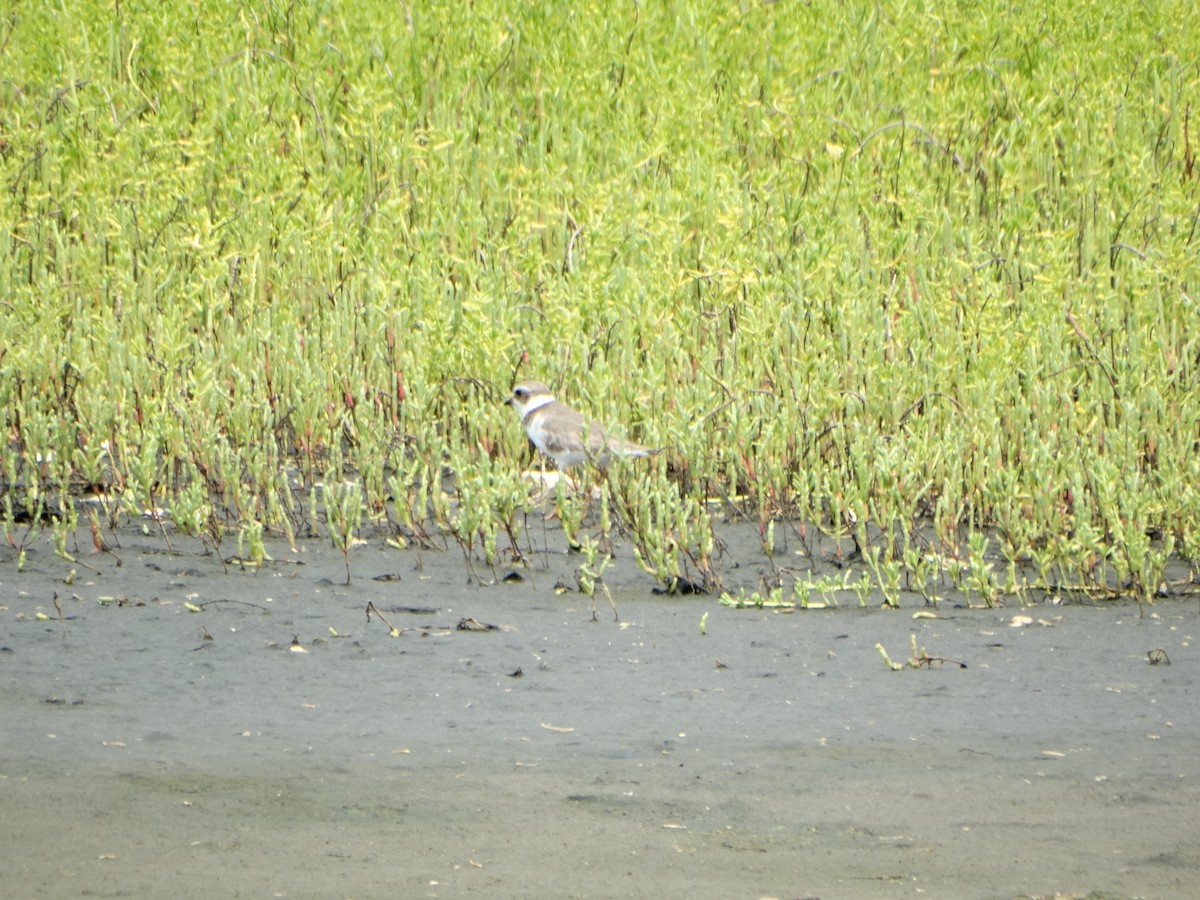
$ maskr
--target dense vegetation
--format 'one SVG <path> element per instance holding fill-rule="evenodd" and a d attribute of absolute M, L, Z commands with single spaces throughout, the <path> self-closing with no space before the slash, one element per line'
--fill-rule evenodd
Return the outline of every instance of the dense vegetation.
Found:
<path fill-rule="evenodd" d="M 371 521 L 406 539 L 445 536 L 494 559 L 531 512 L 528 441 L 502 400 L 516 377 L 538 377 L 633 438 L 668 448 L 652 465 L 620 467 L 605 485 L 605 503 L 657 576 L 708 570 L 713 516 L 735 512 L 760 520 L 766 546 L 779 518 L 857 537 L 878 588 L 932 590 L 947 573 L 985 598 L 1054 587 L 1152 597 L 1162 586 L 1166 559 L 1200 557 L 1200 38 L 1190 5 L 1085 3 L 1055 11 L 998 2 L 845 4 L 833 2 L 513 3 L 80 3 L 13 5 L 0 22 L 0 399 L 4 533 L 20 549 L 47 526 L 66 555 L 82 487 L 105 485 L 110 505 L 92 527 L 150 509 L 212 542 L 327 529 L 344 546 Z M 561 490 L 556 500 L 570 525 L 577 500 Z"/>

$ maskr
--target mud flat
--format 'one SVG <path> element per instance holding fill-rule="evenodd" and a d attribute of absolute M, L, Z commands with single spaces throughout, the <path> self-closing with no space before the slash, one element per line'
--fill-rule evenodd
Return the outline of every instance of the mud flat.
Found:
<path fill-rule="evenodd" d="M 67 564 L 47 550 L 30 552 L 24 572 L 0 549 L 0 876 L 6 897 L 608 897 L 833 898 L 1078 896 L 1192 898 L 1200 881 L 1200 737 L 1196 641 L 1200 620 L 1195 601 L 1166 600 L 1141 612 L 1135 604 L 1048 604 L 1028 609 L 971 609 L 949 597 L 934 619 L 913 618 L 916 609 L 732 610 L 707 597 L 657 597 L 626 555 L 607 574 L 620 619 L 602 599 L 595 622 L 586 597 L 553 590 L 559 578 L 571 585 L 578 556 L 540 552 L 522 582 L 481 585 L 469 578 L 460 552 L 397 552 L 378 543 L 355 551 L 349 587 L 341 554 L 322 542 L 270 549 L 275 560 L 257 572 L 226 566 L 196 546 L 130 531 L 114 555 L 91 556 L 68 587 Z M 966 662 L 889 672 L 875 647 L 906 660 L 913 634 L 929 654 Z M 753 563 L 725 577 L 753 586 Z M 371 602 L 400 633 L 365 613 Z M 1151 665 L 1146 653 L 1160 648 L 1170 661 Z"/>

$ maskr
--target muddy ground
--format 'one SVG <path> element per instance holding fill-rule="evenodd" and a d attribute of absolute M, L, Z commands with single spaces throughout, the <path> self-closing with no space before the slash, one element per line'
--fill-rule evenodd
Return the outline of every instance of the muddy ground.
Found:
<path fill-rule="evenodd" d="M 838 898 L 1066 896 L 1184 898 L 1200 893 L 1200 711 L 1196 600 L 1163 600 L 1141 614 L 1136 604 L 1044 604 L 1028 609 L 971 609 L 951 594 L 933 619 L 913 618 L 922 602 L 909 597 L 900 611 L 856 606 L 788 613 L 722 608 L 714 597 L 661 597 L 624 551 L 607 573 L 620 621 L 602 599 L 595 622 L 586 597 L 553 589 L 580 564 L 553 535 L 521 582 L 476 583 L 458 551 L 397 551 L 377 538 L 353 552 L 349 587 L 341 554 L 321 540 L 269 548 L 274 559 L 258 572 L 230 566 L 190 542 L 132 528 L 118 535 L 114 554 L 81 555 L 73 567 L 39 541 L 20 572 L 12 549 L 0 549 L 0 880 L 5 897 L 589 897 Z M 730 529 L 725 584 L 753 589 L 765 564 L 751 534 Z M 875 647 L 906 660 L 912 634 L 928 653 L 966 662 L 890 672 Z M 500 627 L 487 631 L 459 630 L 463 618 Z M 365 613 L 371 602 L 401 634 Z M 1163 649 L 1171 664 L 1149 664 L 1153 649 Z"/>

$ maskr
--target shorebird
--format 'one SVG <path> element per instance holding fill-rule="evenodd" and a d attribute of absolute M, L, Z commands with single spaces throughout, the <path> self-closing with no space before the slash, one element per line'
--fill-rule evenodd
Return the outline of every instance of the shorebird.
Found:
<path fill-rule="evenodd" d="M 658 450 L 610 436 L 598 422 L 586 418 L 580 412 L 555 399 L 549 387 L 538 381 L 523 381 L 516 385 L 506 403 L 514 408 L 520 417 L 530 439 L 540 451 L 554 460 L 560 470 L 580 465 L 591 459 L 602 469 L 607 466 L 612 456 L 643 457 L 657 454 Z"/>

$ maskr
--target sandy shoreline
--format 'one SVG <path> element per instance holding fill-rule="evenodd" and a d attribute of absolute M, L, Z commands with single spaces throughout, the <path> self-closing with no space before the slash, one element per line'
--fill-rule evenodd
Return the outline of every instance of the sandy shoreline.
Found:
<path fill-rule="evenodd" d="M 274 562 L 259 572 L 230 570 L 184 541 L 169 555 L 158 538 L 123 533 L 119 557 L 90 557 L 74 586 L 62 583 L 69 566 L 45 548 L 30 554 L 24 573 L 0 550 L 0 676 L 3 884 L 12 897 L 138 896 L 437 897 L 1010 897 L 1022 896 L 1191 897 L 1200 874 L 1200 726 L 1196 710 L 1196 603 L 1164 600 L 1141 616 L 1133 604 L 1040 606 L 1027 627 L 1010 627 L 1017 610 L 941 607 L 938 620 L 913 619 L 912 611 L 847 608 L 789 614 L 723 608 L 711 597 L 661 598 L 624 558 L 609 575 L 621 622 L 603 604 L 594 623 L 585 597 L 551 590 L 559 576 L 570 583 L 578 557 L 542 554 L 530 581 L 479 586 L 469 581 L 460 553 L 401 553 L 376 542 L 355 552 L 347 588 L 341 554 L 314 540 L 299 558 L 273 545 Z M 968 666 L 889 672 L 874 645 L 904 660 L 913 633 L 930 654 L 963 659 Z M 364 614 L 368 600 L 405 631 L 398 639 Z M 501 627 L 484 633 L 456 629 L 464 616 Z M 1172 665 L 1149 666 L 1147 650 L 1166 649 Z M 66 619 L 60 623 L 51 598 L 57 590 Z"/>

